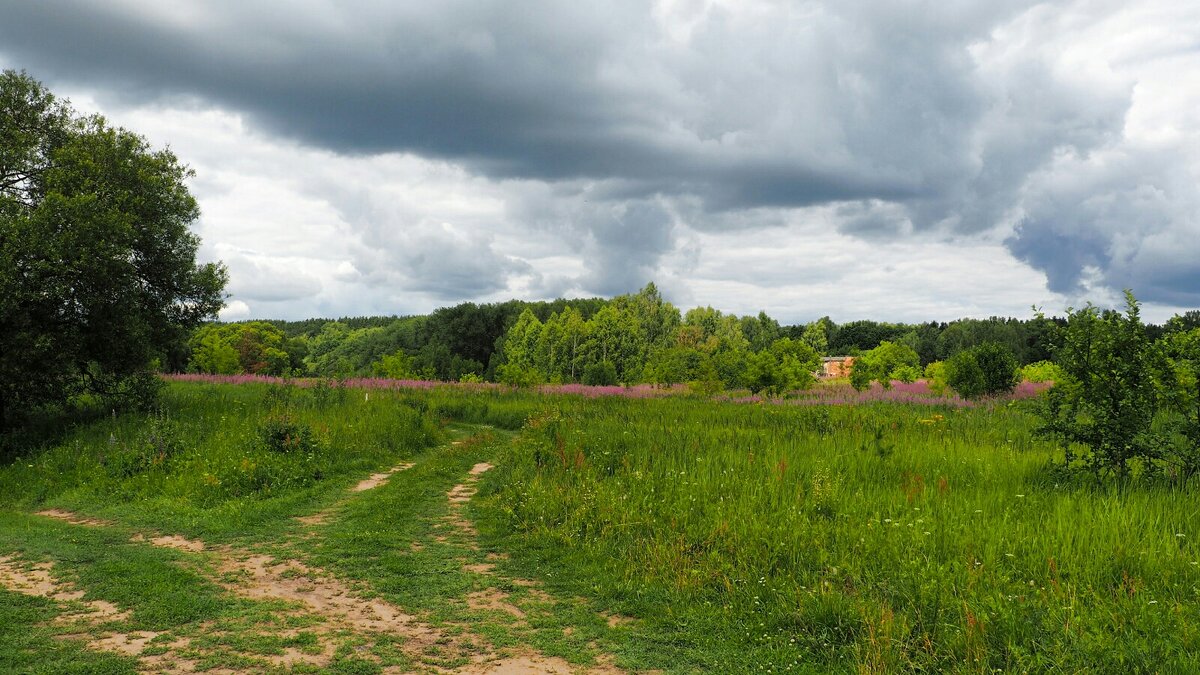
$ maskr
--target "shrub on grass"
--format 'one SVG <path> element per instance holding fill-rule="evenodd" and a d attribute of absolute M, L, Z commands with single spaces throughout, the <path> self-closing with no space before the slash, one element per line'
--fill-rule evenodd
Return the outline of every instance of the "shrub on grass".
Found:
<path fill-rule="evenodd" d="M 611 361 L 606 360 L 589 364 L 585 369 L 583 375 L 583 383 L 588 385 L 599 386 L 611 386 L 617 384 L 617 374 L 615 366 Z"/>
<path fill-rule="evenodd" d="M 890 375 L 890 379 L 906 383 L 914 383 L 921 375 L 921 371 L 917 366 L 909 365 L 903 365 L 893 370 Z"/>
<path fill-rule="evenodd" d="M 948 388 L 946 365 L 944 361 L 936 361 L 928 364 L 925 369 L 924 374 L 930 390 L 934 394 L 941 395 L 945 394 Z"/>
<path fill-rule="evenodd" d="M 314 454 L 319 448 L 319 444 L 311 427 L 286 414 L 268 416 L 261 424 L 259 428 L 259 441 L 262 447 L 272 452 L 287 454 L 297 453 Z"/>
<path fill-rule="evenodd" d="M 1011 392 L 1019 381 L 1018 370 L 1019 365 L 1015 357 L 1005 346 L 995 343 L 985 343 L 958 353 L 946 361 L 947 383 L 959 395 L 969 399 L 976 399 L 986 396 L 992 396 Z"/>
<path fill-rule="evenodd" d="M 1050 361 L 1041 361 L 1029 364 L 1021 368 L 1020 372 L 1021 380 L 1035 383 L 1050 382 L 1057 382 L 1063 379 L 1064 375 L 1062 369 Z"/>
<path fill-rule="evenodd" d="M 110 452 L 101 459 L 110 477 L 127 478 L 143 473 L 152 469 L 165 467 L 171 458 L 181 453 L 185 447 L 178 428 L 172 421 L 161 415 L 155 415 L 150 418 L 143 432 L 131 442 L 121 442 L 114 436 L 110 436 Z"/>
<path fill-rule="evenodd" d="M 866 390 L 872 381 L 877 381 L 886 389 L 890 388 L 893 375 L 899 372 L 907 377 L 919 368 L 919 356 L 913 349 L 903 344 L 884 341 L 876 347 L 856 358 L 851 368 L 850 384 L 858 391 Z M 907 367 L 915 370 L 900 370 Z"/>

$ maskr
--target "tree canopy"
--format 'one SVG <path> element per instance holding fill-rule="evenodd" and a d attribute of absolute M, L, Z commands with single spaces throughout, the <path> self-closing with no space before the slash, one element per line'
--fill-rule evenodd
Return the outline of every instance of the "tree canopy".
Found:
<path fill-rule="evenodd" d="M 86 391 L 112 396 L 127 392 L 131 382 L 149 372 L 152 365 L 222 306 L 226 272 L 219 263 L 196 264 L 199 239 L 189 229 L 199 210 L 184 181 L 192 174 L 169 150 L 152 150 L 145 139 L 131 131 L 111 127 L 101 116 L 82 116 L 24 72 L 0 71 L 0 345 L 0 423 L 15 411 L 67 400 L 71 395 Z"/>

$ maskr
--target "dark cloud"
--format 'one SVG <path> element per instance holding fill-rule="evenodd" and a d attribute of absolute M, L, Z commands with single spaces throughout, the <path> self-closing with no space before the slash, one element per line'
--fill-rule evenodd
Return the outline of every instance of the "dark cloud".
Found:
<path fill-rule="evenodd" d="M 466 162 L 488 175 L 549 179 L 617 177 L 651 189 L 700 194 L 717 208 L 802 205 L 860 198 L 903 198 L 930 189 L 927 176 L 909 174 L 915 152 L 936 154 L 957 143 L 978 102 L 971 99 L 963 57 L 942 61 L 938 53 L 966 36 L 930 48 L 917 42 L 929 26 L 910 21 L 897 27 L 824 12 L 791 22 L 813 39 L 784 42 L 769 21 L 747 28 L 718 10 L 689 46 L 664 45 L 644 3 L 567 4 L 557 3 L 443 3 L 424 9 L 387 9 L 392 3 L 345 3 L 333 17 L 280 2 L 273 12 L 239 3 L 213 3 L 184 10 L 146 9 L 76 0 L 60 3 L 21 3 L 8 7 L 0 31 L 5 53 L 53 80 L 102 86 L 126 99 L 147 100 L 174 94 L 196 95 L 249 112 L 267 129 L 341 152 L 409 151 Z M 843 29 L 851 49 L 823 31 Z"/>
<path fill-rule="evenodd" d="M 1049 289 L 1066 294 L 1078 294 L 1086 283 L 1097 283 L 1112 289 L 1133 288 L 1141 300 L 1179 306 L 1200 306 L 1200 196 L 1196 189 L 1200 177 L 1178 147 L 1152 152 L 1129 152 L 1116 149 L 1087 156 L 1062 156 L 1053 168 L 1036 174 L 1027 189 L 1026 215 L 1007 244 L 1016 257 L 1047 273 Z"/>
<path fill-rule="evenodd" d="M 1098 57 L 1076 56 L 1060 42 L 1103 22 L 1122 8 L 1070 2 L 882 3 L 861 1 L 769 4 L 667 3 L 438 2 L 144 3 L 4 2 L 0 55 L 49 82 L 84 87 L 126 105 L 188 96 L 245 114 L 258 130 L 345 156 L 400 152 L 449 161 L 498 183 L 512 182 L 508 223 L 475 222 L 467 230 L 393 214 L 381 220 L 371 206 L 334 198 L 364 242 L 355 264 L 368 283 L 397 283 L 446 299 L 485 295 L 534 270 L 497 250 L 489 229 L 547 234 L 585 259 L 582 277 L 534 279 L 535 286 L 623 292 L 654 276 L 660 261 L 678 245 L 678 227 L 707 232 L 775 227 L 791 209 L 829 205 L 838 231 L 876 242 L 936 231 L 952 238 L 1012 226 L 1011 253 L 1046 274 L 1051 289 L 1070 294 L 1092 280 L 1110 287 L 1132 285 L 1167 303 L 1200 298 L 1195 251 L 1185 244 L 1197 231 L 1196 176 L 1172 177 L 1169 168 L 1195 164 L 1195 142 L 1174 153 L 1144 153 L 1119 160 L 1137 82 Z M 1194 35 L 1145 58 L 1184 58 L 1196 52 Z M 1090 162 L 1092 156 L 1119 158 L 1101 166 Z M 1102 41 L 1110 36 L 1102 31 L 1081 39 Z"/>

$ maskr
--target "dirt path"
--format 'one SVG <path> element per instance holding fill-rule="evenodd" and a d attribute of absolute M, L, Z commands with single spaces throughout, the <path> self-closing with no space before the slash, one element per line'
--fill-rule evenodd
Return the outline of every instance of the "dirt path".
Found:
<path fill-rule="evenodd" d="M 54 563 L 23 564 L 10 556 L 0 556 L 0 586 L 27 595 L 45 598 L 63 605 L 64 611 L 54 619 L 54 624 L 63 630 L 60 639 L 81 639 L 92 649 L 139 657 L 149 644 L 163 634 L 155 631 L 124 632 L 105 628 L 128 621 L 130 614 L 103 600 L 84 600 L 85 593 L 53 574 Z M 177 659 L 155 654 L 139 658 L 142 664 L 149 671 L 172 674 L 194 672 L 197 664 L 189 659 Z M 186 647 L 186 640 L 169 645 L 176 650 Z"/>
<path fill-rule="evenodd" d="M 317 626 L 318 643 L 303 650 L 288 646 L 283 653 L 240 655 L 267 668 L 329 667 L 345 644 L 355 643 L 368 659 L 370 645 L 387 636 L 412 663 L 404 666 L 380 662 L 384 672 L 426 672 L 484 674 L 620 673 L 610 666 L 586 669 L 524 647 L 499 651 L 465 624 L 442 628 L 381 599 L 367 597 L 328 572 L 296 560 L 228 546 L 212 546 L 176 535 L 139 533 L 132 540 L 193 554 L 198 568 L 208 570 L 214 581 L 235 595 L 252 600 L 282 603 L 280 623 L 249 628 L 250 636 L 293 637 L 300 631 L 292 626 Z M 79 623 L 80 634 L 67 636 L 85 639 L 90 648 L 138 657 L 144 672 L 191 673 L 201 659 L 211 656 L 196 638 L 181 637 L 146 652 L 159 633 L 102 631 L 96 636 L 98 626 L 126 621 L 128 614 L 108 603 L 96 600 L 82 602 L 83 593 L 54 578 L 48 562 L 26 567 L 11 557 L 0 557 L 0 585 L 67 604 L 70 612 L 64 616 Z M 479 462 L 447 494 L 447 524 L 456 530 L 456 543 L 478 552 L 475 528 L 464 512 L 482 476 L 492 465 Z M 508 614 L 510 620 L 523 623 L 527 615 L 500 587 L 493 563 L 463 563 L 463 569 L 498 582 L 462 598 L 470 609 Z M 395 474 L 414 465 L 403 464 L 360 481 L 339 504 L 298 520 L 310 529 L 336 515 L 337 508 L 358 493 L 380 487 Z M 109 527 L 112 523 L 59 510 L 46 510 L 38 514 L 84 527 Z M 198 632 L 208 637 L 221 637 L 221 631 L 207 626 Z M 526 588 L 534 583 L 517 579 L 507 581 Z"/>

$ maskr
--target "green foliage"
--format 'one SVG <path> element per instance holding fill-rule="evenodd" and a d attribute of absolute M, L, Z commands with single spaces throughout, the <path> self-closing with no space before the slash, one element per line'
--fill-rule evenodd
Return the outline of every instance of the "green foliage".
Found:
<path fill-rule="evenodd" d="M 527 388 L 546 383 L 543 374 L 531 366 L 525 366 L 513 363 L 508 363 L 499 367 L 496 372 L 498 381 L 508 385 L 523 388 Z"/>
<path fill-rule="evenodd" d="M 1020 370 L 1020 378 L 1024 381 L 1036 383 L 1051 382 L 1057 382 L 1061 380 L 1065 377 L 1061 369 L 1051 361 L 1039 361 L 1023 366 Z"/>
<path fill-rule="evenodd" d="M 195 333 L 191 341 L 192 347 L 189 369 L 195 372 L 228 375 L 242 372 L 238 351 L 215 330 L 205 326 Z"/>
<path fill-rule="evenodd" d="M 945 363 L 941 361 L 936 361 L 928 364 L 925 369 L 924 374 L 931 392 L 938 395 L 945 394 L 949 387 Z"/>
<path fill-rule="evenodd" d="M 1185 481 L 1200 473 L 1200 327 L 1187 330 L 1170 331 L 1156 346 L 1152 357 L 1160 408 L 1157 432 L 1164 440 L 1160 443 L 1158 461 L 1171 478 Z"/>
<path fill-rule="evenodd" d="M 374 375 L 385 378 L 402 380 L 407 379 L 413 379 L 415 376 L 412 359 L 403 351 L 399 351 L 390 355 L 386 355 L 372 365 L 372 371 Z"/>
<path fill-rule="evenodd" d="M 109 475 L 118 479 L 125 479 L 154 470 L 169 471 L 168 463 L 185 449 L 183 440 L 179 427 L 162 414 L 158 413 L 149 418 L 147 426 L 129 441 L 119 440 L 114 436 L 110 438 L 109 451 L 101 461 Z"/>
<path fill-rule="evenodd" d="M 319 451 L 319 444 L 311 427 L 296 420 L 294 416 L 284 413 L 276 413 L 265 418 L 259 426 L 258 439 L 262 447 L 268 451 L 287 454 L 293 453 L 300 454 L 313 454 Z"/>
<path fill-rule="evenodd" d="M 995 343 L 987 343 L 961 351 L 945 363 L 947 384 L 957 393 L 965 398 L 974 399 L 1011 392 L 1019 381 L 1017 360 L 1005 346 Z"/>
<path fill-rule="evenodd" d="M 595 386 L 612 386 L 618 383 L 616 366 L 609 361 L 601 361 L 588 364 L 584 371 L 582 383 Z"/>
<path fill-rule="evenodd" d="M 858 356 L 851 367 L 850 383 L 855 389 L 861 391 L 867 389 L 872 381 L 877 381 L 885 388 L 890 388 L 893 375 L 898 373 L 908 378 L 919 365 L 919 356 L 911 347 L 902 344 L 885 341 L 874 348 Z"/>
<path fill-rule="evenodd" d="M 912 383 L 921 377 L 922 372 L 918 367 L 910 365 L 902 365 L 897 367 L 890 373 L 889 378 L 895 380 L 906 383 Z"/>
<path fill-rule="evenodd" d="M 821 367 L 821 358 L 807 343 L 786 338 L 780 338 L 762 352 L 748 354 L 745 382 L 752 393 L 764 392 L 770 395 L 779 395 L 798 390 L 811 388 L 816 382 L 813 372 Z"/>
<path fill-rule="evenodd" d="M 260 321 L 223 324 L 208 324 L 198 329 L 189 340 L 192 356 L 188 366 L 191 372 L 218 374 L 231 374 L 244 373 L 280 376 L 291 375 L 303 369 L 300 352 L 295 346 L 288 347 L 297 340 L 287 338 L 280 329 L 271 323 Z"/>
<path fill-rule="evenodd" d="M 825 355 L 829 353 L 829 335 L 833 329 L 833 322 L 828 316 L 807 325 L 802 332 L 801 340 L 807 344 L 819 355 Z"/>
<path fill-rule="evenodd" d="M 651 383 L 667 386 L 698 379 L 706 361 L 711 369 L 709 357 L 698 349 L 676 345 L 655 351 L 645 369 L 644 374 Z"/>
<path fill-rule="evenodd" d="M 1043 414 L 1045 431 L 1062 442 L 1067 467 L 1082 466 L 1096 475 L 1130 476 L 1135 463 L 1148 472 L 1156 470 L 1161 444 L 1152 432 L 1152 425 L 1157 412 L 1157 397 L 1152 377 L 1150 344 L 1140 317 L 1139 305 L 1131 293 L 1127 292 L 1125 313 L 1090 306 L 1068 312 L 1068 321 L 1055 354 L 1055 362 L 1063 371 L 1064 379 L 1046 393 Z M 1081 447 L 1087 450 L 1081 454 L 1076 451 Z"/>
<path fill-rule="evenodd" d="M 199 210 L 183 182 L 192 174 L 170 151 L 153 151 L 143 137 L 111 126 L 100 116 L 82 117 L 23 72 L 0 71 L 0 346 L 0 426 L 16 408 L 25 412 L 44 404 L 61 404 L 80 391 L 113 396 L 125 379 L 151 370 L 154 362 L 181 342 L 189 331 L 220 308 L 227 273 L 219 264 L 196 265 L 198 239 L 189 229 Z"/>

